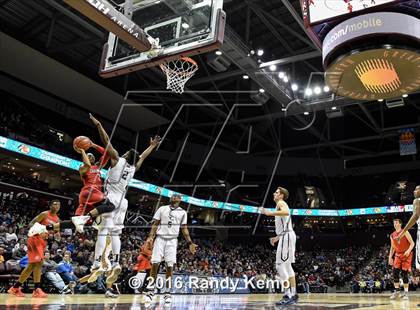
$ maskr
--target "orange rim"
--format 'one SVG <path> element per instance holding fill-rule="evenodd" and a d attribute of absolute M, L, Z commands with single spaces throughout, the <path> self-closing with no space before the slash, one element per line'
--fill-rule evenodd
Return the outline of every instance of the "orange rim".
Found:
<path fill-rule="evenodd" d="M 173 61 L 182 60 L 186 62 L 188 62 L 192 65 L 197 67 L 192 71 L 190 72 L 177 72 L 169 67 L 164 65 L 169 63 L 170 62 L 166 62 L 159 64 L 159 68 L 160 67 L 162 71 L 166 72 L 166 71 L 174 73 L 179 76 L 188 76 L 194 74 L 198 69 L 198 65 L 196 62 L 196 61 L 189 57 L 182 57 L 176 60 L 171 60 Z"/>

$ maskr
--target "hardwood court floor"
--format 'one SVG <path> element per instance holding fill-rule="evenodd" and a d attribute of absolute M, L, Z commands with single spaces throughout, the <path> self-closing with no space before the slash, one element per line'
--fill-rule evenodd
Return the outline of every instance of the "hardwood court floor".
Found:
<path fill-rule="evenodd" d="M 335 310 L 358 309 L 370 310 L 385 309 L 419 309 L 416 304 L 420 303 L 420 296 L 412 293 L 408 301 L 399 300 L 395 301 L 389 300 L 389 294 L 302 294 L 298 304 L 292 306 L 276 307 L 275 302 L 279 300 L 281 296 L 272 294 L 250 295 L 174 295 L 170 306 L 164 306 L 162 296 L 157 296 L 156 301 L 150 305 L 144 305 L 141 295 L 122 295 L 116 299 L 107 299 L 102 295 L 51 295 L 46 299 L 40 299 L 32 298 L 28 293 L 26 298 L 20 298 L 4 294 L 0 294 L 0 309 L 4 309 L 17 310 L 21 309 L 46 310 L 98 310 L 102 309 L 109 310 L 115 310 L 119 309 L 126 310 L 157 309 L 204 309 L 208 310 L 213 309 L 262 309 L 266 310 L 279 309 L 325 310 L 326 309 Z"/>

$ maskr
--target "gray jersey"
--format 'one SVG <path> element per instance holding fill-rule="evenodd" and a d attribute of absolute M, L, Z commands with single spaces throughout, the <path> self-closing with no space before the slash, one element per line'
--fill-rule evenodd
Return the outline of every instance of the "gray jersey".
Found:
<path fill-rule="evenodd" d="M 156 212 L 153 218 L 155 220 L 159 220 L 160 224 L 158 227 L 156 234 L 161 237 L 169 239 L 178 237 L 181 225 L 187 225 L 187 212 L 183 209 L 179 207 L 173 209 L 170 205 L 166 205 L 159 208 Z"/>
<path fill-rule="evenodd" d="M 289 215 L 285 216 L 275 216 L 275 223 L 276 233 L 277 235 L 281 235 L 287 232 L 291 232 L 293 231 L 292 220 L 289 211 Z"/>
<path fill-rule="evenodd" d="M 119 195 L 125 195 L 126 190 L 128 185 L 130 181 L 134 176 L 135 172 L 135 166 L 128 164 L 125 158 L 119 157 L 117 164 L 113 167 L 109 169 L 106 179 L 105 184 L 105 191 L 106 195 L 118 196 Z"/>

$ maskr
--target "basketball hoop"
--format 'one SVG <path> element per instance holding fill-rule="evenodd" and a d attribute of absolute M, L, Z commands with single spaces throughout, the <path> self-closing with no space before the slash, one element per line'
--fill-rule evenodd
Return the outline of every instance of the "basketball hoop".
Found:
<path fill-rule="evenodd" d="M 166 74 L 167 78 L 167 89 L 169 89 L 176 93 L 181 94 L 184 92 L 184 87 L 186 83 L 195 73 L 198 69 L 197 63 L 192 59 L 188 57 L 183 57 L 178 59 L 170 61 L 165 62 L 159 65 L 162 71 Z"/>

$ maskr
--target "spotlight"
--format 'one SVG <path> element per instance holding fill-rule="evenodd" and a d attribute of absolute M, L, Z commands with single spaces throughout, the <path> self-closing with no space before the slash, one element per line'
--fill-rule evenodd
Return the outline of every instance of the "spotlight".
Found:
<path fill-rule="evenodd" d="M 287 83 L 289 81 L 287 76 L 286 75 L 283 79 L 284 82 Z"/>
<path fill-rule="evenodd" d="M 222 52 L 218 50 L 218 51 L 215 52 L 215 54 L 219 56 L 222 55 Z"/>
<path fill-rule="evenodd" d="M 378 99 L 378 102 L 383 102 L 385 100 L 381 99 Z"/>
<path fill-rule="evenodd" d="M 337 110 L 337 108 L 338 107 L 334 106 L 330 109 L 333 110 Z"/>
<path fill-rule="evenodd" d="M 312 94 L 312 89 L 311 88 L 307 88 L 305 91 L 305 95 L 307 96 L 311 96 Z"/>
<path fill-rule="evenodd" d="M 317 86 L 317 87 L 314 88 L 314 92 L 317 96 L 318 95 L 321 93 L 321 88 Z"/>
<path fill-rule="evenodd" d="M 323 90 L 325 91 L 323 92 L 327 92 L 326 93 L 330 91 L 330 88 L 328 86 L 324 86 Z"/>
<path fill-rule="evenodd" d="M 246 80 L 250 78 L 249 77 L 248 75 L 243 75 L 243 77 L 242 78 Z"/>
<path fill-rule="evenodd" d="M 283 79 L 285 75 L 285 73 L 283 72 L 279 72 L 278 76 L 279 76 L 280 79 Z"/>
<path fill-rule="evenodd" d="M 309 115 L 309 112 L 304 112 L 304 115 Z"/>
<path fill-rule="evenodd" d="M 403 94 L 402 96 L 403 98 L 407 98 L 408 96 L 408 94 Z"/>
<path fill-rule="evenodd" d="M 257 55 L 260 56 L 262 56 L 264 54 L 264 50 L 260 49 L 257 51 Z"/>
<path fill-rule="evenodd" d="M 262 87 L 261 89 L 259 89 L 260 94 L 261 93 L 265 93 L 265 91 Z"/>
<path fill-rule="evenodd" d="M 296 84 L 292 84 L 291 88 L 292 88 L 293 91 L 297 91 L 298 89 L 298 85 Z"/>
<path fill-rule="evenodd" d="M 277 67 L 276 65 L 270 65 L 269 67 L 270 71 L 276 71 Z"/>
<path fill-rule="evenodd" d="M 189 24 L 185 23 L 181 23 L 183 24 L 181 25 L 183 29 L 187 29 L 190 28 Z"/>

